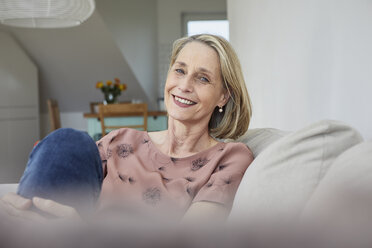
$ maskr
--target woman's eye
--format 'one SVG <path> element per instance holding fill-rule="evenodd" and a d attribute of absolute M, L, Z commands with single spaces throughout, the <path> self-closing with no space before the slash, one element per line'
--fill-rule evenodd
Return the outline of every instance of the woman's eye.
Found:
<path fill-rule="evenodd" d="M 204 82 L 208 83 L 211 82 L 207 79 L 209 78 L 203 77 L 201 77 L 200 80 Z"/>
<path fill-rule="evenodd" d="M 177 73 L 184 74 L 184 70 L 182 69 L 175 69 L 175 70 Z"/>

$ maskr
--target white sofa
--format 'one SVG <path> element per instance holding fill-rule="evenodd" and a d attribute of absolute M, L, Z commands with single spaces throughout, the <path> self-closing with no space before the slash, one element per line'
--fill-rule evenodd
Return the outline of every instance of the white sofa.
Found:
<path fill-rule="evenodd" d="M 261 221 L 265 219 L 270 220 L 281 218 L 286 219 L 313 214 L 320 209 L 324 211 L 335 203 L 328 199 L 336 197 L 350 189 L 356 190 L 361 194 L 368 194 L 372 187 L 372 142 L 364 142 L 360 134 L 350 126 L 337 121 L 324 120 L 293 132 L 286 132 L 275 129 L 266 128 L 249 130 L 239 141 L 246 143 L 251 149 L 254 154 L 255 158 L 245 174 L 236 195 L 230 217 L 231 221 L 249 222 L 257 220 Z M 16 191 L 17 184 L 1 184 L 0 189 L 0 196 L 7 192 Z M 368 195 L 372 198 L 372 194 Z"/>
<path fill-rule="evenodd" d="M 248 145 L 255 155 L 255 159 L 247 170 L 239 187 L 230 216 L 230 221 L 239 227 L 238 231 L 243 232 L 241 237 L 249 242 L 253 239 L 246 233 L 253 233 L 253 238 L 258 236 L 266 237 L 279 237 L 279 243 L 274 239 L 268 247 L 277 247 L 282 240 L 300 239 L 300 245 L 293 241 L 291 245 L 281 245 L 285 247 L 303 247 L 307 241 L 307 247 L 372 247 L 372 141 L 364 141 L 358 131 L 343 123 L 337 121 L 323 120 L 296 131 L 288 133 L 273 129 L 258 129 L 250 130 L 240 140 Z M 258 229 L 259 235 L 255 235 Z"/>
<path fill-rule="evenodd" d="M 372 171 L 367 165 L 368 161 L 372 163 L 372 142 L 364 142 L 357 130 L 341 122 L 328 120 L 323 120 L 296 131 L 288 133 L 273 129 L 259 129 L 249 130 L 240 140 L 248 145 L 255 155 L 255 159 L 247 170 L 236 195 L 233 209 L 230 218 L 236 217 L 241 220 L 243 216 L 246 220 L 259 217 L 268 219 L 277 218 L 291 218 L 302 215 L 303 211 L 310 205 L 314 205 L 318 196 L 328 189 L 348 183 L 352 184 L 350 176 L 364 176 Z"/>

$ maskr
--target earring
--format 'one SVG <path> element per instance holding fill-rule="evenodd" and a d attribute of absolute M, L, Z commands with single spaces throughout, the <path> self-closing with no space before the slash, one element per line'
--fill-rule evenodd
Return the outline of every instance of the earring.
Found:
<path fill-rule="evenodd" d="M 219 112 L 222 113 L 223 111 L 223 109 L 220 105 L 219 110 Z"/>

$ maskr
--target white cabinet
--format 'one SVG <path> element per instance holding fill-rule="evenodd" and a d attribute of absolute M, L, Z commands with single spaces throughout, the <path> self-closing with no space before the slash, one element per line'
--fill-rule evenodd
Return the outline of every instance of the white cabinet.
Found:
<path fill-rule="evenodd" d="M 18 181 L 24 169 L 27 162 L 28 156 L 34 144 L 39 138 L 39 114 L 38 79 L 37 68 L 23 50 L 9 34 L 0 31 L 0 183 L 14 183 Z"/>

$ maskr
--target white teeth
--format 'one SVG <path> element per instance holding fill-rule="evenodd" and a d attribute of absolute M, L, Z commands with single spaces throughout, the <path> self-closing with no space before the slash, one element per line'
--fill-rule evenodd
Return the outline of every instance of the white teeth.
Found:
<path fill-rule="evenodd" d="M 194 103 L 190 101 L 185 99 L 180 98 L 176 96 L 175 95 L 175 100 L 176 100 L 184 104 L 191 105 Z"/>

